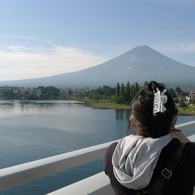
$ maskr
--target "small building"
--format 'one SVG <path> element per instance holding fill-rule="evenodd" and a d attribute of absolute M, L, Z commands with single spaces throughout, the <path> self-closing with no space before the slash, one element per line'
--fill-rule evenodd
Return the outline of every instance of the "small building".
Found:
<path fill-rule="evenodd" d="M 64 96 L 69 96 L 69 90 L 71 89 L 67 88 L 62 88 L 64 89 L 60 89 L 59 95 Z"/>
<path fill-rule="evenodd" d="M 22 94 L 25 94 L 27 91 L 29 94 L 33 94 L 39 97 L 41 96 L 41 90 L 39 89 L 32 89 L 26 88 L 22 88 L 21 91 Z"/>
<path fill-rule="evenodd" d="M 189 97 L 189 92 L 185 92 L 181 91 L 183 92 L 176 92 L 177 98 L 181 100 L 186 100 L 186 97 Z"/>
<path fill-rule="evenodd" d="M 195 99 L 195 91 L 190 91 L 189 96 L 191 100 L 194 99 Z"/>
<path fill-rule="evenodd" d="M 4 91 L 11 90 L 16 94 L 17 93 L 19 93 L 21 88 L 19 87 L 3 86 L 1 87 L 0 88 L 0 93 L 1 95 Z"/>

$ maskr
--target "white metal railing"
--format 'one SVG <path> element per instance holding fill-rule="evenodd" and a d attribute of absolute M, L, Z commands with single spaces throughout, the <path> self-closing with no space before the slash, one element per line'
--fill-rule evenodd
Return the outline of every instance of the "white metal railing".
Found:
<path fill-rule="evenodd" d="M 6 168 L 0 170 L 0 191 L 2 191 L 22 184 L 60 172 L 98 159 L 105 157 L 104 156 L 105 150 L 110 144 L 119 140 L 114 140 L 116 141 L 109 142 L 102 144 L 82 149 L 71 152 L 42 159 L 10 167 Z M 110 186 L 108 177 L 102 172 L 95 175 L 75 183 L 58 190 L 50 193 L 50 195 L 58 195 L 62 194 L 73 195 L 77 194 L 81 195 L 90 194 L 97 194 L 106 195 L 113 194 Z M 195 127 L 195 120 L 190 122 L 185 123 L 175 126 L 182 130 L 190 129 Z M 195 142 L 195 134 L 188 137 L 191 141 Z"/>

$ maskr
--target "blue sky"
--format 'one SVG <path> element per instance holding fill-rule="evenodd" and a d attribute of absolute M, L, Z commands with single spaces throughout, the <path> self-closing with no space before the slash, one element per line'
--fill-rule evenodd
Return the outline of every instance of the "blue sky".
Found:
<path fill-rule="evenodd" d="M 5 0 L 0 0 L 0 81 L 5 80 L 13 80 L 42 77 L 81 70 L 101 63 L 118 56 L 128 51 L 137 46 L 143 45 L 147 45 L 167 56 L 180 62 L 190 65 L 195 66 L 195 0 Z"/>

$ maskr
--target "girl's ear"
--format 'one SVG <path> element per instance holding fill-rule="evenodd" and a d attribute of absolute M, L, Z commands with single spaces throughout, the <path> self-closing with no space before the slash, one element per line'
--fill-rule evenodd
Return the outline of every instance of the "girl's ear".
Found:
<path fill-rule="evenodd" d="M 134 123 L 133 115 L 131 115 L 130 118 L 130 122 L 132 126 L 135 126 L 135 121 Z"/>

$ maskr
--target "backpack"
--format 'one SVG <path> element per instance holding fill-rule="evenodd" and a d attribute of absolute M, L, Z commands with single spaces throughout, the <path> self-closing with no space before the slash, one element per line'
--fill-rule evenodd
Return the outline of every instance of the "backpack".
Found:
<path fill-rule="evenodd" d="M 172 172 L 179 162 L 183 154 L 183 149 L 185 145 L 185 143 L 180 142 L 180 146 L 173 157 L 170 162 L 161 172 L 161 173 L 156 180 L 156 181 L 151 180 L 151 181 L 148 186 L 143 189 L 139 190 L 136 194 L 137 195 L 163 195 L 161 191 L 162 188 L 165 182 L 172 176 Z"/>

